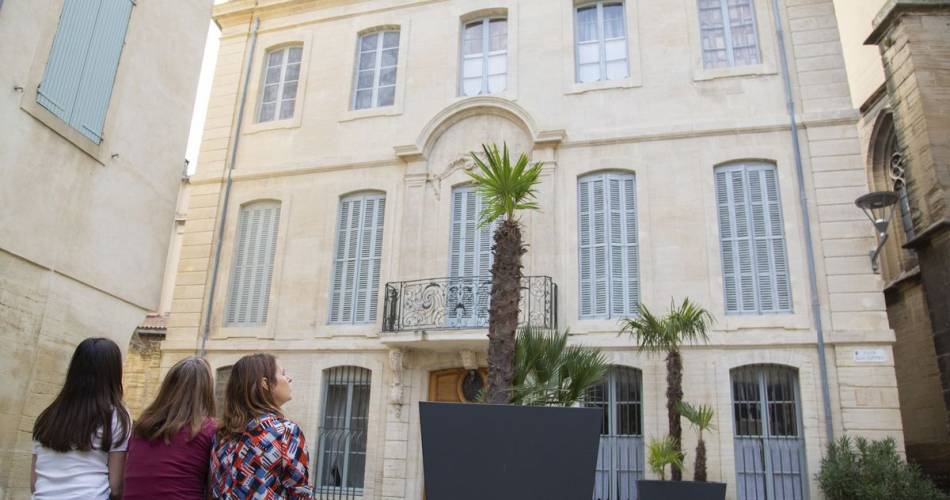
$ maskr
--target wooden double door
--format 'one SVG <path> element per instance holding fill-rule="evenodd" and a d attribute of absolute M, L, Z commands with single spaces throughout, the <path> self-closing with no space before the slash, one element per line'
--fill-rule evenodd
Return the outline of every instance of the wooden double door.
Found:
<path fill-rule="evenodd" d="M 429 391 L 429 400 L 441 402 L 474 402 L 483 388 L 487 387 L 487 368 L 474 369 L 452 368 L 430 372 Z"/>

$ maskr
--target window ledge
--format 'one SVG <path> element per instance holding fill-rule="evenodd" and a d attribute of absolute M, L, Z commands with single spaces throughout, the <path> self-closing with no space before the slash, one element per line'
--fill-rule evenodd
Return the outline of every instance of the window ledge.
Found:
<path fill-rule="evenodd" d="M 212 338 L 217 339 L 234 339 L 247 338 L 251 339 L 258 338 L 274 338 L 266 324 L 264 325 L 256 325 L 240 326 L 234 325 L 224 326 L 220 326 L 213 330 Z"/>
<path fill-rule="evenodd" d="M 634 88 L 643 86 L 640 78 L 629 77 L 621 80 L 611 80 L 591 82 L 581 83 L 573 82 L 564 93 L 566 95 L 582 94 L 587 92 L 610 89 Z"/>
<path fill-rule="evenodd" d="M 376 107 L 367 109 L 353 110 L 351 109 L 344 112 L 342 116 L 339 120 L 340 123 L 370 118 L 389 116 L 396 116 L 401 115 L 403 111 L 401 106 L 391 105 L 389 106 Z"/>
<path fill-rule="evenodd" d="M 291 118 L 280 120 L 275 120 L 264 122 L 256 122 L 249 124 L 243 134 L 252 134 L 269 131 L 282 129 L 299 128 L 301 125 L 301 120 L 300 113 L 295 113 L 295 116 Z"/>
<path fill-rule="evenodd" d="M 758 64 L 760 65 L 730 67 L 709 69 L 698 67 L 694 70 L 693 81 L 706 81 L 718 79 L 753 76 L 775 75 L 778 71 L 770 64 Z"/>
<path fill-rule="evenodd" d="M 30 115 L 101 164 L 105 166 L 109 159 L 106 140 L 104 137 L 101 143 L 97 144 L 41 105 L 36 100 L 36 89 L 24 92 L 20 106 L 23 111 Z"/>

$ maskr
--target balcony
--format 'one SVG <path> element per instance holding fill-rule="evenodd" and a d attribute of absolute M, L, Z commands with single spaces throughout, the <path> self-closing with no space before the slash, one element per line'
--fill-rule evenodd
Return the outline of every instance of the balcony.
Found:
<path fill-rule="evenodd" d="M 491 276 L 439 278 L 387 283 L 385 289 L 383 331 L 392 333 L 405 332 L 424 332 L 438 330 L 466 330 L 487 328 L 491 286 Z M 536 328 L 557 329 L 557 286 L 549 276 L 524 276 L 522 280 L 519 325 L 529 325 Z"/>

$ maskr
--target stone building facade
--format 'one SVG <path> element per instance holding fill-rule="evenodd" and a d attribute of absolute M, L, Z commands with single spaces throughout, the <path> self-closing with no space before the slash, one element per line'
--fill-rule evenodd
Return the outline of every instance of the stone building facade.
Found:
<path fill-rule="evenodd" d="M 423 499 L 417 402 L 428 400 L 466 400 L 485 366 L 486 232 L 475 229 L 471 218 L 481 202 L 468 186 L 469 153 L 492 141 L 544 163 L 538 195 L 541 211 L 523 214 L 527 242 L 524 322 L 570 330 L 572 342 L 601 347 L 614 367 L 602 387 L 606 406 L 631 412 L 623 423 L 611 420 L 606 448 L 600 462 L 595 498 L 633 498 L 632 479 L 652 476 L 643 465 L 643 442 L 666 434 L 664 361 L 637 352 L 631 339 L 618 336 L 618 320 L 634 313 L 639 302 L 661 311 L 673 298 L 691 297 L 717 317 L 709 344 L 683 349 L 685 399 L 715 406 L 717 432 L 707 438 L 710 480 L 728 481 L 730 498 L 819 498 L 814 476 L 828 438 L 826 420 L 836 435 L 890 436 L 903 443 L 892 346 L 880 276 L 873 273 L 867 255 L 875 236 L 852 201 L 868 189 L 831 0 L 496 1 L 358 1 L 242 0 L 217 5 L 213 14 L 223 31 L 199 166 L 194 177 L 161 367 L 201 350 L 222 377 L 240 356 L 257 350 L 275 353 L 294 380 L 294 399 L 285 408 L 306 430 L 315 464 L 311 474 L 319 492 L 385 499 Z M 781 48 L 788 61 L 795 136 L 790 127 Z M 696 436 L 687 431 L 683 449 L 692 450 Z M 817 350 L 819 323 L 825 348 Z"/>
<path fill-rule="evenodd" d="M 897 335 L 894 351 L 908 457 L 946 486 L 950 485 L 950 437 L 947 414 L 950 402 L 950 348 L 946 339 L 950 328 L 950 217 L 947 204 L 950 179 L 950 123 L 946 111 L 950 100 L 946 90 L 950 83 L 950 1 L 897 1 L 886 3 L 875 19 L 871 33 L 866 43 L 879 46 L 885 77 L 882 87 L 862 105 L 861 133 L 870 186 L 876 191 L 896 191 L 900 195 L 882 255 L 882 276 L 885 282 L 888 315 Z"/>
<path fill-rule="evenodd" d="M 87 336 L 110 337 L 125 349 L 135 326 L 158 305 L 201 58 L 212 2 L 132 2 L 127 0 L 41 1 L 3 1 L 0 10 L 0 81 L 4 90 L 0 95 L 0 199 L 5 204 L 0 217 L 0 338 L 5 346 L 0 355 L 0 412 L 6 424 L 0 432 L 0 498 L 28 498 L 33 420 L 60 389 L 74 347 Z"/>

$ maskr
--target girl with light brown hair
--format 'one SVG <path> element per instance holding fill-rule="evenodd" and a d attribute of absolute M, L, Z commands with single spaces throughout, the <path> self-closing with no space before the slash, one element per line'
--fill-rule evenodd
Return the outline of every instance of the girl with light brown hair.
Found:
<path fill-rule="evenodd" d="M 297 424 L 285 417 L 281 407 L 291 399 L 291 379 L 273 355 L 261 353 L 244 356 L 233 365 L 227 387 L 224 413 L 211 455 L 211 497 L 218 499 L 247 498 L 276 499 L 312 498 L 308 481 L 308 455 L 304 436 Z"/>
<path fill-rule="evenodd" d="M 164 379 L 155 400 L 144 411 L 133 428 L 133 436 L 130 441 L 125 477 L 125 499 L 165 498 L 188 499 L 206 499 L 207 493 L 209 460 L 216 424 L 212 417 L 215 411 L 213 377 L 208 361 L 194 355 L 180 361 L 173 366 Z"/>

